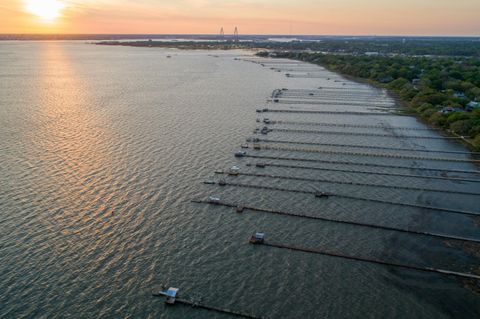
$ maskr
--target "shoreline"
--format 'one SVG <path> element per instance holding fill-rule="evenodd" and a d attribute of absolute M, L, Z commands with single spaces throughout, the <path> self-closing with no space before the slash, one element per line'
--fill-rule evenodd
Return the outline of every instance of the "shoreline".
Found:
<path fill-rule="evenodd" d="M 340 75 L 346 79 L 357 83 L 366 84 L 371 86 L 377 89 L 385 90 L 390 97 L 402 108 L 406 115 L 409 115 L 413 117 L 418 121 L 423 124 L 429 127 L 438 129 L 439 133 L 446 137 L 461 137 L 463 138 L 455 140 L 460 144 L 466 147 L 469 151 L 472 158 L 476 159 L 480 159 L 480 155 L 478 150 L 472 142 L 457 134 L 456 134 L 450 130 L 446 130 L 439 126 L 434 125 L 423 119 L 418 112 L 417 112 L 410 106 L 408 102 L 404 100 L 394 92 L 390 90 L 381 84 L 371 80 L 358 77 L 347 74 L 328 68 L 328 66 L 320 63 L 316 63 L 299 59 L 286 58 L 293 61 L 298 61 L 322 67 L 329 71 Z M 480 165 L 474 164 L 476 166 L 480 166 Z"/>

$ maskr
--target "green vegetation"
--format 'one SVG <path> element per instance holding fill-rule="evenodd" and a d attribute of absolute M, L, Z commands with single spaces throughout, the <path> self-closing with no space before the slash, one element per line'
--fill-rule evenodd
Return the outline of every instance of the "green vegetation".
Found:
<path fill-rule="evenodd" d="M 386 88 L 405 103 L 411 111 L 430 124 L 447 130 L 452 133 L 467 137 L 474 147 L 480 151 L 480 104 L 476 102 L 480 100 L 480 58 L 438 58 L 395 56 L 336 55 L 332 54 L 288 52 L 274 54 L 278 57 L 290 58 L 319 64 L 333 71 L 347 75 L 368 80 L 372 83 Z M 270 53 L 263 52 L 258 55 L 267 55 Z"/>
<path fill-rule="evenodd" d="M 423 37 L 312 37 L 298 37 L 301 39 L 288 42 L 281 42 L 269 41 L 268 37 L 244 36 L 240 42 L 220 40 L 214 36 L 209 36 L 208 41 L 204 38 L 198 38 L 197 41 L 185 40 L 173 42 L 158 40 L 110 41 L 112 40 L 96 42 L 101 45 L 115 45 L 145 47 L 163 47 L 183 49 L 229 50 L 234 49 L 264 49 L 276 51 L 308 51 L 355 55 L 364 55 L 370 53 L 375 53 L 380 55 L 397 56 L 445 56 L 480 57 L 480 39 L 474 38 Z"/>

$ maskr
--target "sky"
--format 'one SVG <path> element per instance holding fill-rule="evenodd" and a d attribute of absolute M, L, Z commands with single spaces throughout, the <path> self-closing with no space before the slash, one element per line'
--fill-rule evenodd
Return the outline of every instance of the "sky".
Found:
<path fill-rule="evenodd" d="M 480 0 L 284 0 L 110 0 L 0 0 L 0 34 L 17 33 L 105 34 L 218 34 L 223 26 L 226 34 L 233 33 L 234 27 L 238 27 L 240 34 L 333 35 L 461 35 L 480 36 Z"/>

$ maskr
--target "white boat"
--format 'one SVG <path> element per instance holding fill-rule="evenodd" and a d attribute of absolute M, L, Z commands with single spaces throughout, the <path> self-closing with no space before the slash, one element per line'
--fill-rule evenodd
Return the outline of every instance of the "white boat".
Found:
<path fill-rule="evenodd" d="M 220 203 L 221 199 L 217 197 L 210 196 L 209 199 L 210 203 Z"/>

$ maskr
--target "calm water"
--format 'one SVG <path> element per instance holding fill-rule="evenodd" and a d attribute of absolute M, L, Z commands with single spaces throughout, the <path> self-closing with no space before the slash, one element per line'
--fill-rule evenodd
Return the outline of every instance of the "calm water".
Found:
<path fill-rule="evenodd" d="M 76 42 L 0 42 L 0 318 L 230 318 L 181 306 L 166 309 L 161 299 L 151 298 L 151 289 L 163 283 L 179 287 L 183 295 L 204 297 L 202 302 L 276 318 L 474 318 L 480 316 L 480 297 L 455 279 L 320 256 L 247 245 L 250 234 L 262 229 L 273 241 L 314 248 L 318 247 L 382 259 L 468 272 L 480 261 L 470 253 L 438 239 L 365 228 L 247 212 L 239 216 L 231 209 L 193 204 L 189 201 L 217 195 L 228 201 L 322 216 L 480 238 L 477 225 L 470 217 L 345 199 L 319 201 L 308 195 L 230 187 L 222 188 L 201 184 L 217 170 L 237 165 L 245 172 L 259 172 L 244 165 L 254 159 L 235 159 L 232 155 L 257 126 L 255 108 L 264 106 L 274 88 L 315 89 L 320 86 L 368 90 L 372 96 L 389 101 L 381 92 L 351 83 L 343 85 L 335 74 L 315 68 L 319 78 L 288 78 L 266 66 L 234 59 L 247 53 L 241 52 L 190 52 L 158 49 L 94 46 Z M 478 196 L 399 190 L 240 176 L 236 182 L 310 190 L 314 188 L 354 195 L 474 211 L 478 211 Z M 322 171 L 297 170 L 269 167 L 262 173 L 443 189 L 480 191 L 479 183 Z M 466 151 L 463 147 L 449 141 L 272 132 L 269 139 Z M 267 115 L 274 120 L 385 125 L 385 129 L 356 129 L 360 132 L 431 135 L 438 133 L 426 131 L 397 131 L 390 126 L 424 127 L 409 117 L 361 117 L 272 113 Z M 475 169 L 472 164 L 265 150 L 255 154 L 440 168 Z M 274 128 L 350 131 L 354 129 L 281 124 Z M 352 168 L 346 165 L 272 161 L 277 163 L 341 169 Z M 467 158 L 466 154 L 421 154 L 421 156 Z M 315 109 L 318 105 L 276 105 L 280 108 Z M 386 172 L 419 173 L 403 169 L 382 170 Z M 331 106 L 325 109 L 342 110 L 354 107 Z M 449 176 L 472 177 L 469 173 Z M 369 151 L 346 148 L 342 151 Z M 427 176 L 441 173 L 419 172 Z M 321 149 L 340 150 L 326 146 Z"/>

